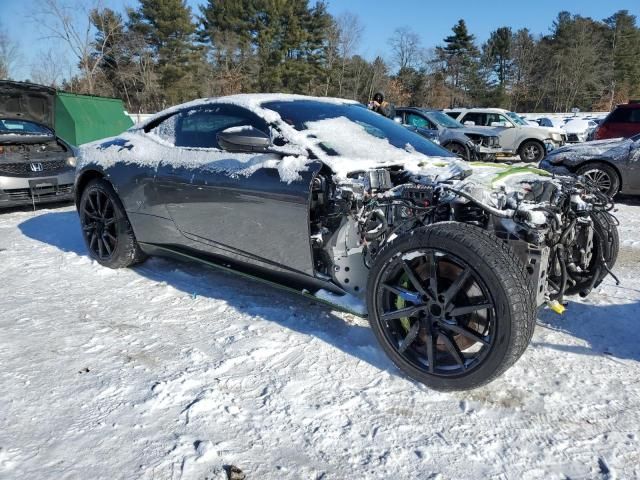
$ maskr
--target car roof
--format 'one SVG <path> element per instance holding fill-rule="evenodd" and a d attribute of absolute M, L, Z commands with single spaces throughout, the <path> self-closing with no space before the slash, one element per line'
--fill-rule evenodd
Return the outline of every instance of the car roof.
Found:
<path fill-rule="evenodd" d="M 500 113 L 505 113 L 509 112 L 508 110 L 500 108 L 483 108 L 476 107 L 472 108 L 463 108 L 449 109 L 446 111 L 457 112 L 479 112 Z"/>
<path fill-rule="evenodd" d="M 275 101 L 314 101 L 331 104 L 342 105 L 362 105 L 358 102 L 353 100 L 330 97 L 317 97 L 293 94 L 269 93 L 260 93 L 258 94 L 240 94 L 218 97 L 203 98 L 180 104 L 174 106 L 157 113 L 146 120 L 136 125 L 134 129 L 146 129 L 150 126 L 174 114 L 187 109 L 200 107 L 210 105 L 234 105 L 246 109 L 255 113 L 259 112 L 264 115 L 277 115 L 272 111 L 263 109 L 263 104 Z"/>

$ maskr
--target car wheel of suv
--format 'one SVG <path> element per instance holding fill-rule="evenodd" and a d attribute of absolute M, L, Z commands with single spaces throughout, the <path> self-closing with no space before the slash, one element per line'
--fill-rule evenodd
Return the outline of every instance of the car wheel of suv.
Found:
<path fill-rule="evenodd" d="M 458 143 L 453 142 L 455 143 L 449 143 L 444 147 L 452 153 L 465 160 L 469 160 L 469 154 L 468 149 L 464 146 Z"/>
<path fill-rule="evenodd" d="M 370 273 L 367 299 L 370 324 L 382 347 L 396 365 L 408 376 L 437 390 L 466 390 L 486 384 L 509 368 L 522 354 L 530 341 L 535 325 L 535 311 L 534 296 L 520 261 L 508 245 L 478 227 L 455 222 L 442 222 L 398 237 L 379 252 Z"/>
<path fill-rule="evenodd" d="M 539 142 L 534 140 L 530 140 L 525 142 L 520 146 L 519 151 L 519 156 L 523 162 L 539 162 L 544 157 L 545 153 L 545 149 L 543 145 Z"/>
<path fill-rule="evenodd" d="M 90 256 L 102 265 L 112 268 L 121 268 L 130 266 L 143 261 L 146 257 L 139 247 L 123 206 L 110 183 L 103 179 L 95 179 L 88 184 L 81 196 L 79 207 L 79 214 L 84 240 Z"/>
<path fill-rule="evenodd" d="M 618 193 L 620 186 L 620 179 L 615 169 L 606 163 L 598 162 L 594 162 L 582 166 L 577 169 L 576 173 L 585 177 L 599 189 L 603 193 L 612 198 Z"/>

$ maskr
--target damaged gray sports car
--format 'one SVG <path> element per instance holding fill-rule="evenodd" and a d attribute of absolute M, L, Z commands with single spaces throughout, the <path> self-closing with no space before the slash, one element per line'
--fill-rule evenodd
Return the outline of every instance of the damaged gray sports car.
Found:
<path fill-rule="evenodd" d="M 547 171 L 563 175 L 572 174 L 581 175 L 595 186 L 602 192 L 612 198 L 618 193 L 637 195 L 640 194 L 640 134 L 629 138 L 608 139 L 567 146 L 553 151 L 542 160 L 539 166 Z"/>
<path fill-rule="evenodd" d="M 618 252 L 618 236 L 609 198 L 582 178 L 557 177 L 536 168 L 461 162 L 447 151 L 390 120 L 346 100 L 284 95 L 242 95 L 194 101 L 168 110 L 120 135 L 83 147 L 76 179 L 76 201 L 85 243 L 92 258 L 110 268 L 134 265 L 151 255 L 171 256 L 241 272 L 369 318 L 373 332 L 392 361 L 408 376 L 437 390 L 458 390 L 479 387 L 503 373 L 523 354 L 533 334 L 537 308 L 545 304 L 561 313 L 566 295 L 588 295 L 611 271 Z"/>

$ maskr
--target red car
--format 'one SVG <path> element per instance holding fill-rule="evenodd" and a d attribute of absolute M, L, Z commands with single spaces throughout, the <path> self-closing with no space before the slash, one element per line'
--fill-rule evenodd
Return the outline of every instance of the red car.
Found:
<path fill-rule="evenodd" d="M 640 133 L 640 101 L 631 101 L 627 104 L 622 104 L 617 106 L 615 110 L 608 115 L 596 130 L 593 139 L 598 140 L 622 137 L 627 138 Z"/>

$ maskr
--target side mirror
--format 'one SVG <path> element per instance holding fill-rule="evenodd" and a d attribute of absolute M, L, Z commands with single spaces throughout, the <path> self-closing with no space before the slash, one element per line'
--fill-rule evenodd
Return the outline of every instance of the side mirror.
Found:
<path fill-rule="evenodd" d="M 464 125 L 469 126 L 474 126 L 476 125 L 474 121 L 470 121 L 468 120 L 464 122 Z"/>
<path fill-rule="evenodd" d="M 271 146 L 271 139 L 267 134 L 252 126 L 246 125 L 241 126 L 231 127 L 217 133 L 218 144 L 224 149 L 231 152 L 266 152 Z"/>
<path fill-rule="evenodd" d="M 398 116 L 397 116 L 393 118 L 393 121 L 397 123 L 402 124 L 402 118 Z"/>

